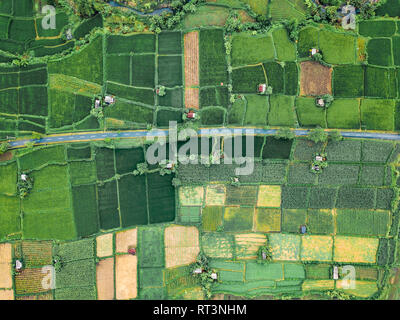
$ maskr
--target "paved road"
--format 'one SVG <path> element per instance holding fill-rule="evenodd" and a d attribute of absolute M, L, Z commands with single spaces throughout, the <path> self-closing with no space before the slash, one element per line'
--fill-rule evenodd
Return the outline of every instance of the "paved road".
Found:
<path fill-rule="evenodd" d="M 158 130 L 148 131 L 140 130 L 136 131 L 110 132 L 97 132 L 51 135 L 38 140 L 24 140 L 12 141 L 10 142 L 11 148 L 17 148 L 24 147 L 29 142 L 34 142 L 37 144 L 50 144 L 76 142 L 103 140 L 107 138 L 139 138 L 148 136 L 157 137 L 168 135 L 168 129 L 156 129 Z M 271 135 L 275 134 L 277 130 L 275 129 L 262 129 L 240 128 L 214 128 L 212 129 L 200 129 L 198 134 L 203 135 L 215 134 L 215 135 L 227 133 L 236 134 L 244 134 Z M 395 140 L 400 140 L 400 135 L 391 133 L 362 132 L 342 131 L 341 133 L 343 137 L 372 139 Z M 295 130 L 296 135 L 303 136 L 308 134 L 308 130 L 298 129 L 300 130 Z"/>

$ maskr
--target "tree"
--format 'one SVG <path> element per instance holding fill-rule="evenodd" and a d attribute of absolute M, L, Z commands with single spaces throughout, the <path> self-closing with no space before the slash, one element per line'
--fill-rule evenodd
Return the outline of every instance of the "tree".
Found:
<path fill-rule="evenodd" d="M 42 134 L 35 132 L 33 132 L 32 135 L 32 139 L 36 140 L 40 140 L 43 136 Z"/>
<path fill-rule="evenodd" d="M 315 53 L 315 54 L 311 56 L 312 60 L 317 62 L 324 66 L 330 67 L 331 65 L 327 63 L 323 60 L 323 55 L 320 53 Z"/>
<path fill-rule="evenodd" d="M 28 141 L 27 143 L 26 141 L 25 147 L 29 149 L 32 149 L 34 147 L 35 143 L 34 141 Z"/>
<path fill-rule="evenodd" d="M 329 133 L 329 139 L 331 139 L 333 141 L 339 141 L 343 140 L 343 136 L 341 134 L 339 130 L 334 130 Z"/>
<path fill-rule="evenodd" d="M 95 8 L 94 7 L 94 0 L 72 0 L 70 1 L 74 4 L 73 5 L 74 12 L 82 18 L 87 18 L 93 16 L 96 12 Z"/>
<path fill-rule="evenodd" d="M 108 137 L 107 138 L 103 138 L 105 139 L 103 140 L 106 145 L 111 145 L 112 143 L 112 139 Z"/>
<path fill-rule="evenodd" d="M 160 86 L 157 87 L 156 92 L 158 96 L 165 96 L 166 94 L 166 90 L 165 86 L 160 85 Z"/>
<path fill-rule="evenodd" d="M 63 261 L 62 260 L 61 256 L 57 255 L 55 255 L 53 259 L 53 265 L 56 271 L 59 272 L 60 272 L 64 265 Z"/>
<path fill-rule="evenodd" d="M 309 131 L 308 138 L 310 140 L 316 142 L 314 143 L 322 142 L 326 142 L 328 138 L 328 133 L 325 132 L 323 128 L 318 127 Z"/>
<path fill-rule="evenodd" d="M 224 39 L 225 40 L 224 43 L 227 56 L 228 55 L 231 53 L 232 46 L 231 39 L 229 36 L 225 36 Z"/>
<path fill-rule="evenodd" d="M 91 109 L 90 114 L 95 117 L 99 120 L 102 120 L 104 117 L 103 108 L 101 107 L 97 107 L 99 108 L 95 108 Z"/>
<path fill-rule="evenodd" d="M 295 134 L 290 128 L 286 127 L 282 127 L 277 130 L 275 135 L 274 137 L 278 139 L 293 139 L 295 138 Z"/>
<path fill-rule="evenodd" d="M 192 267 L 190 271 L 193 276 L 197 278 L 197 280 L 200 285 L 201 286 L 206 298 L 209 299 L 211 296 L 211 288 L 212 284 L 214 281 L 211 276 L 212 272 L 209 267 L 209 262 L 207 257 L 201 250 L 197 257 L 196 262 L 196 263 L 192 265 Z M 198 269 L 202 270 L 201 271 L 201 273 L 197 273 L 194 271 Z"/>
<path fill-rule="evenodd" d="M 337 11 L 339 7 L 337 6 L 329 6 L 325 8 L 327 9 L 326 10 L 327 18 L 328 19 L 330 23 L 335 24 L 337 21 L 338 23 L 338 16 Z"/>
<path fill-rule="evenodd" d="M 147 162 L 143 162 L 145 163 L 141 163 L 137 164 L 137 171 L 138 171 L 140 175 L 145 174 L 148 170 L 148 166 Z"/>
<path fill-rule="evenodd" d="M 2 142 L 0 145 L 0 155 L 5 153 L 6 152 L 10 149 L 10 144 L 7 142 Z"/>
<path fill-rule="evenodd" d="M 20 56 L 16 59 L 12 60 L 12 64 L 19 67 L 26 67 L 30 64 L 31 60 L 31 56 L 28 55 L 30 54 L 25 54 L 21 56 Z"/>
<path fill-rule="evenodd" d="M 326 291 L 326 295 L 335 300 L 349 300 L 352 298 L 349 295 L 341 291 L 336 290 Z"/>
<path fill-rule="evenodd" d="M 33 179 L 27 176 L 25 180 L 20 179 L 22 178 L 20 176 L 18 179 L 17 187 L 18 193 L 21 199 L 24 199 L 30 192 L 33 187 Z"/>
<path fill-rule="evenodd" d="M 264 263 L 272 260 L 272 252 L 270 247 L 269 244 L 265 244 L 265 245 L 259 247 L 258 251 L 257 252 L 257 263 L 264 264 Z"/>
<path fill-rule="evenodd" d="M 286 30 L 291 41 L 296 42 L 294 41 L 298 40 L 299 32 L 299 25 L 296 19 L 292 19 L 283 23 Z"/>
<path fill-rule="evenodd" d="M 322 107 L 326 109 L 331 105 L 334 100 L 333 96 L 329 94 L 325 94 L 321 96 L 317 96 L 316 100 L 315 98 L 315 103 L 317 107 Z M 319 100 L 322 99 L 324 103 L 324 105 L 322 106 L 319 104 Z"/>
<path fill-rule="evenodd" d="M 233 11 L 232 11 L 230 15 L 226 21 L 225 26 L 224 26 L 226 30 L 228 33 L 238 31 L 238 32 L 242 30 L 242 24 L 237 13 Z"/>

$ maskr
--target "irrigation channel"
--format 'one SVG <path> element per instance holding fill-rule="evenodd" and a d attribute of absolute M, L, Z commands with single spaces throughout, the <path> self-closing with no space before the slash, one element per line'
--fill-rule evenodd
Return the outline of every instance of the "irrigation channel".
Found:
<path fill-rule="evenodd" d="M 25 147 L 28 143 L 32 142 L 36 145 L 40 145 L 64 143 L 68 143 L 120 138 L 125 138 L 164 137 L 168 136 L 169 129 L 156 129 L 151 131 L 142 130 L 114 132 L 91 132 L 50 135 L 37 140 L 32 139 L 22 140 L 15 140 L 9 142 L 12 149 Z M 248 135 L 252 134 L 257 135 L 272 135 L 276 133 L 278 129 L 240 128 L 203 128 L 197 131 L 200 136 L 215 136 L 227 134 L 236 135 Z M 339 131 L 343 137 L 350 138 L 376 139 L 400 141 L 400 134 L 394 133 L 362 132 L 348 131 Z M 298 129 L 294 131 L 297 136 L 304 136 L 308 134 L 309 130 L 305 129 Z"/>

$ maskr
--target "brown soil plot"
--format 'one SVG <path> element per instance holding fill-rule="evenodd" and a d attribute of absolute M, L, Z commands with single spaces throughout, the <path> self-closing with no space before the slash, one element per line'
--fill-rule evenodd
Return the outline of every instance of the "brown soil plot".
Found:
<path fill-rule="evenodd" d="M 188 33 L 184 35 L 184 48 L 185 70 L 185 87 L 198 86 L 199 84 L 199 34 L 196 30 Z"/>
<path fill-rule="evenodd" d="M 120 255 L 116 257 L 116 299 L 121 300 L 133 299 L 137 297 L 137 256 L 130 255 Z"/>
<path fill-rule="evenodd" d="M 134 229 L 130 230 L 124 231 L 116 233 L 116 252 L 119 253 L 128 253 L 129 248 L 136 248 L 137 246 L 137 229 Z"/>
<path fill-rule="evenodd" d="M 185 107 L 188 109 L 199 109 L 199 89 L 197 88 L 185 88 Z"/>
<path fill-rule="evenodd" d="M 14 295 L 13 290 L 0 290 L 0 300 L 14 300 Z"/>
<path fill-rule="evenodd" d="M 114 258 L 107 258 L 109 259 L 102 260 L 97 264 L 96 269 L 97 288 L 98 296 L 98 300 L 114 300 Z"/>
<path fill-rule="evenodd" d="M 185 265 L 195 262 L 198 254 L 200 250 L 199 245 L 199 230 L 195 227 L 172 226 L 165 229 L 165 246 L 166 266 L 167 268 Z"/>
<path fill-rule="evenodd" d="M 11 244 L 10 244 L 4 243 L 6 244 L 0 244 L 0 288 L 11 288 L 12 286 L 11 266 L 12 256 L 12 248 Z"/>
<path fill-rule="evenodd" d="M 300 95 L 316 95 L 331 94 L 332 92 L 331 82 L 332 76 L 332 68 L 324 66 L 317 62 L 313 61 L 306 61 L 301 63 L 301 72 Z"/>
<path fill-rule="evenodd" d="M 30 294 L 44 292 L 48 291 L 48 289 L 43 288 L 43 280 L 47 275 L 47 273 L 43 273 L 41 268 L 34 268 L 30 269 L 25 269 L 19 273 L 15 277 L 15 290 L 17 294 Z"/>
<path fill-rule="evenodd" d="M 11 160 L 13 157 L 13 153 L 10 151 L 5 153 L 1 155 L 0 156 L 0 162 L 3 162 Z"/>
<path fill-rule="evenodd" d="M 109 234 L 105 234 L 97 237 L 96 240 L 97 256 L 100 257 L 105 257 L 112 256 L 113 254 L 113 234 L 111 233 Z"/>

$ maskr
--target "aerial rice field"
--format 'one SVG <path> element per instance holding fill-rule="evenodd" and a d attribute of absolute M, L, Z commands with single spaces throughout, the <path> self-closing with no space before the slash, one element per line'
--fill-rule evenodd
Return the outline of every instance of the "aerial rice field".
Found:
<path fill-rule="evenodd" d="M 256 135 L 254 142 L 254 171 L 246 176 L 236 176 L 237 164 L 181 164 L 168 167 L 146 163 L 146 152 L 152 143 L 143 139 L 118 138 L 93 141 L 28 145 L 0 154 L 0 299 L 33 300 L 88 300 L 193 299 L 284 298 L 307 299 L 311 296 L 327 298 L 333 292 L 354 299 L 377 299 L 395 280 L 390 270 L 398 266 L 398 158 L 400 147 L 396 141 L 348 138 L 315 143 L 305 137 L 283 138 Z M 40 139 L 43 135 L 95 132 L 113 132 L 123 135 L 125 130 L 148 130 L 168 127 L 170 121 L 178 122 L 179 127 L 199 127 L 315 128 L 396 133 L 400 129 L 399 86 L 400 49 L 399 22 L 392 18 L 400 9 L 390 0 L 378 8 L 376 18 L 358 21 L 355 31 L 347 31 L 308 19 L 308 10 L 301 0 L 213 0 L 197 4 L 167 28 L 149 28 L 140 18 L 127 24 L 123 15 L 98 13 L 83 19 L 57 6 L 55 29 L 42 28 L 41 1 L 3 0 L 0 4 L 0 140 Z M 208 290 L 191 273 L 200 253 L 208 260 L 209 270 L 218 274 Z M 204 158 L 222 154 L 234 139 L 224 137 L 201 152 Z M 353 264 L 356 270 L 356 289 L 347 289 L 342 280 L 341 265 Z M 45 266 L 55 266 L 56 287 L 43 288 L 42 283 L 47 275 L 40 270 Z M 309 170 L 317 152 L 326 155 L 328 166 L 317 174 Z M 333 103 L 325 108 L 316 107 L 315 98 L 325 94 L 333 95 Z M 301 22 L 296 40 L 285 25 L 292 17 Z M 27 195 L 22 195 L 21 182 L 23 173 L 33 180 L 33 184 Z M 273 23 L 266 31 L 254 32 L 252 25 L 263 21 L 260 15 Z M 98 110 L 95 100 L 106 96 L 115 100 Z M 319 49 L 323 62 L 312 61 L 311 48 Z M 272 258 L 265 262 L 259 248 L 269 249 Z M 240 26 L 229 29 L 236 22 L 249 23 L 249 30 Z M 21 271 L 15 271 L 16 258 L 24 263 Z M 333 279 L 334 266 L 339 266 L 340 279 Z M 190 111 L 197 115 L 191 121 L 186 113 Z M 265 84 L 267 95 L 260 92 Z"/>

